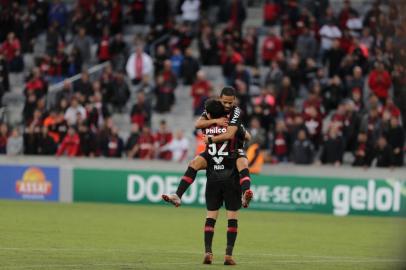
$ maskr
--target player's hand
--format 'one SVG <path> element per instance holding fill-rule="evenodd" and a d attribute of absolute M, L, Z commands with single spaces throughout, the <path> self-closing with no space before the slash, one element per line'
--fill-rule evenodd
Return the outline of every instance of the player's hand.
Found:
<path fill-rule="evenodd" d="M 205 144 L 209 144 L 208 137 L 209 136 L 205 135 L 203 136 L 203 140 Z"/>
<path fill-rule="evenodd" d="M 227 125 L 228 127 L 228 119 L 223 117 L 218 119 L 217 120 L 217 125 L 226 127 Z"/>

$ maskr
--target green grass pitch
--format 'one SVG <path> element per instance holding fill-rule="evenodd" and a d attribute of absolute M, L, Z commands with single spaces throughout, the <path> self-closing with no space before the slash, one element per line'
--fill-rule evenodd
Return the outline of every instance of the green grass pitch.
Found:
<path fill-rule="evenodd" d="M 214 239 L 214 265 L 202 265 L 203 251 L 203 228 L 206 209 L 182 207 L 177 208 L 167 205 L 154 206 L 77 203 L 67 204 L 32 202 L 0 201 L 0 269 L 188 269 L 225 269 L 231 267 L 235 269 L 312 269 L 406 269 L 405 248 L 405 237 L 406 219 L 370 217 L 338 217 L 323 215 L 241 210 L 239 232 L 234 253 L 238 266 L 222 266 L 226 237 L 226 219 L 224 209 L 217 224 Z"/>

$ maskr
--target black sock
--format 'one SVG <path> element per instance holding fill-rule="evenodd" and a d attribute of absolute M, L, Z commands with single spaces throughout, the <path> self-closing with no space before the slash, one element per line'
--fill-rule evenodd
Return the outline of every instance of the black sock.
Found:
<path fill-rule="evenodd" d="M 188 188 L 194 181 L 196 177 L 197 171 L 191 167 L 188 167 L 185 173 L 180 182 L 177 190 L 176 193 L 179 197 L 180 198 L 181 198 Z"/>
<path fill-rule="evenodd" d="M 229 219 L 228 221 L 227 238 L 227 242 L 226 255 L 232 256 L 233 249 L 236 239 L 237 235 L 238 221 L 235 219 Z"/>
<path fill-rule="evenodd" d="M 246 190 L 250 189 L 251 180 L 250 178 L 250 174 L 248 169 L 244 169 L 239 172 L 240 177 L 240 183 L 242 192 L 243 194 Z"/>
<path fill-rule="evenodd" d="M 212 242 L 214 234 L 214 229 L 216 221 L 215 219 L 210 218 L 206 218 L 206 219 L 204 231 L 205 252 L 212 252 Z"/>

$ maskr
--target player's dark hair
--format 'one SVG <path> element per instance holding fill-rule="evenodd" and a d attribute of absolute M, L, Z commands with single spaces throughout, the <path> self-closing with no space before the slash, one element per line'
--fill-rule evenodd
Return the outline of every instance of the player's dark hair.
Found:
<path fill-rule="evenodd" d="M 208 99 L 205 103 L 205 108 L 206 112 L 210 115 L 211 118 L 219 118 L 223 116 L 224 114 L 224 108 L 220 101 L 215 99 Z"/>
<path fill-rule="evenodd" d="M 225 96 L 236 96 L 236 91 L 233 87 L 229 86 L 227 86 L 223 88 L 221 92 L 220 97 Z"/>

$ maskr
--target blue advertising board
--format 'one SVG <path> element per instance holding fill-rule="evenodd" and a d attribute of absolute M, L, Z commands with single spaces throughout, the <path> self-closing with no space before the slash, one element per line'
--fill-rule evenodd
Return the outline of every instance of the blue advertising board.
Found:
<path fill-rule="evenodd" d="M 59 167 L 29 166 L 0 165 L 0 199 L 32 200 L 37 200 L 58 201 L 59 195 Z"/>

